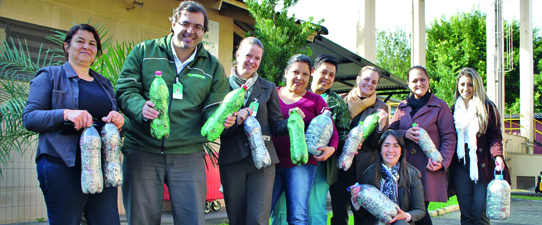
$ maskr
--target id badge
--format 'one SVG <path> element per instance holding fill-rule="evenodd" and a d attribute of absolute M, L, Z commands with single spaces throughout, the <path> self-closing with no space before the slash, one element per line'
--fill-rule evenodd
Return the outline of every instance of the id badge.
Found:
<path fill-rule="evenodd" d="M 253 112 L 252 116 L 256 117 L 259 105 L 258 100 L 257 101 L 256 97 L 252 103 L 250 103 L 249 107 Z"/>
<path fill-rule="evenodd" d="M 176 99 L 183 99 L 183 86 L 182 84 L 178 82 L 178 78 L 177 77 L 177 82 L 173 84 L 173 98 Z"/>

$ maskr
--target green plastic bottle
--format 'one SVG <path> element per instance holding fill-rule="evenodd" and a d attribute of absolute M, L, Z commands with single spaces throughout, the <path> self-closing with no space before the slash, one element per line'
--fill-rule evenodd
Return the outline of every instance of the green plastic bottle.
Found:
<path fill-rule="evenodd" d="M 169 99 L 169 91 L 167 86 L 165 82 L 162 77 L 162 71 L 155 71 L 155 78 L 151 85 L 150 90 L 149 97 L 150 95 L 150 101 L 154 103 L 155 105 L 154 109 L 159 112 L 158 117 L 151 121 L 151 134 L 154 138 L 158 139 L 162 139 L 163 137 L 168 138 L 170 131 L 170 126 L 168 113 Z"/>

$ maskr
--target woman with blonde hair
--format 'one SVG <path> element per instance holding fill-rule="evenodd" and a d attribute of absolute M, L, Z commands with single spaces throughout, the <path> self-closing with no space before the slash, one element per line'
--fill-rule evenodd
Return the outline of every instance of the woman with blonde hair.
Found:
<path fill-rule="evenodd" d="M 506 180 L 510 183 L 510 177 L 508 169 L 503 159 L 502 138 L 500 116 L 494 104 L 488 97 L 484 89 L 482 78 L 474 69 L 466 67 L 461 69 L 456 81 L 455 104 L 452 109 L 457 136 L 457 149 L 452 161 L 450 182 L 456 190 L 457 197 L 461 212 L 461 224 L 490 224 L 486 214 L 486 192 L 488 183 L 494 179 L 494 170 L 502 172 Z"/>
<path fill-rule="evenodd" d="M 231 91 L 244 85 L 248 86 L 242 108 L 238 112 L 236 123 L 221 135 L 221 143 L 218 162 L 220 166 L 221 183 L 223 187 L 227 213 L 230 224 L 268 224 L 271 207 L 272 194 L 275 175 L 275 166 L 279 161 L 275 148 L 271 140 L 271 135 L 280 136 L 288 134 L 287 123 L 282 114 L 275 84 L 259 77 L 257 72 L 264 52 L 264 47 L 258 38 L 248 37 L 241 41 L 235 55 L 236 59 L 232 68 L 229 82 Z M 254 164 L 247 135 L 244 130 L 244 122 L 248 116 L 254 116 L 260 124 L 265 146 L 269 153 L 272 165 L 258 169 Z M 253 112 L 248 106 L 254 102 L 258 105 Z"/>
<path fill-rule="evenodd" d="M 383 132 L 387 130 L 388 124 L 388 107 L 383 101 L 377 98 L 376 88 L 381 78 L 380 72 L 377 68 L 370 66 L 365 66 L 360 71 L 356 80 L 356 84 L 350 92 L 341 96 L 347 104 L 350 112 L 350 130 L 355 127 L 368 116 L 375 113 L 379 116 L 379 124 L 378 128 L 374 130 L 363 144 L 354 159 L 352 165 L 347 171 L 339 170 L 337 181 L 330 186 L 330 193 L 333 210 L 333 216 L 331 219 L 332 224 L 348 224 L 348 217 L 347 207 L 350 203 L 350 193 L 343 191 L 348 187 L 352 185 L 357 181 L 361 180 L 363 174 L 366 169 L 376 161 L 378 153 L 378 143 Z M 357 213 L 353 213 L 355 224 L 360 224 L 363 218 L 359 217 Z M 341 148 L 336 154 L 340 155 L 343 152 Z"/>

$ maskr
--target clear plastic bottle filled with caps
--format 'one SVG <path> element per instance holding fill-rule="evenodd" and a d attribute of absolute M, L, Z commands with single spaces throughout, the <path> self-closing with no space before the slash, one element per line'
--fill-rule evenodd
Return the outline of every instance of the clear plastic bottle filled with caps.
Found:
<path fill-rule="evenodd" d="M 486 209 L 486 213 L 488 218 L 494 220 L 503 220 L 509 217 L 510 213 L 510 194 L 511 190 L 510 186 L 507 181 L 503 179 L 502 170 L 499 175 L 496 170 L 494 171 L 495 179 L 490 182 L 487 187 Z"/>

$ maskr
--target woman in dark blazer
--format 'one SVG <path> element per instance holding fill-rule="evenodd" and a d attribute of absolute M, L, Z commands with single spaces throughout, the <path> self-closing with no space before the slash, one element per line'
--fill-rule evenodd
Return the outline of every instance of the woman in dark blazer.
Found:
<path fill-rule="evenodd" d="M 409 70 L 408 77 L 408 83 L 411 93 L 407 99 L 401 102 L 390 123 L 389 129 L 397 130 L 404 139 L 407 152 L 407 161 L 421 172 L 422 176 L 422 182 L 424 189 L 424 196 L 426 207 L 426 211 L 430 202 L 447 202 L 448 198 L 446 182 L 446 170 L 450 165 L 455 149 L 456 141 L 456 137 L 452 115 L 447 103 L 435 96 L 429 89 L 429 77 L 425 68 L 418 66 L 414 66 Z M 443 161 L 440 163 L 431 161 L 423 152 L 418 144 L 419 137 L 418 126 L 425 129 L 433 142 L 443 157 Z M 416 224 L 433 224 L 428 214 Z M 418 127 L 411 126 L 416 122 Z"/>
<path fill-rule="evenodd" d="M 350 112 L 350 130 L 358 125 L 360 121 L 364 121 L 370 114 L 378 113 L 379 117 L 379 125 L 364 142 L 354 159 L 354 164 L 346 171 L 338 170 L 338 180 L 330 186 L 330 191 L 331 201 L 333 208 L 333 216 L 331 219 L 332 224 L 343 225 L 348 224 L 348 218 L 347 205 L 350 205 L 349 200 L 349 193 L 344 191 L 348 187 L 352 185 L 357 181 L 361 180 L 363 174 L 366 169 L 376 161 L 378 146 L 378 142 L 382 134 L 388 127 L 388 106 L 381 100 L 377 96 L 376 89 L 381 78 L 379 70 L 371 66 L 365 66 L 360 71 L 356 80 L 357 82 L 350 92 L 341 96 L 347 104 Z M 358 217 L 354 213 L 354 221 L 356 225 L 363 219 Z M 342 151 L 340 148 L 336 154 L 340 155 Z"/>
<path fill-rule="evenodd" d="M 474 69 L 464 67 L 458 75 L 455 95 L 456 103 L 452 109 L 458 139 L 456 152 L 453 157 L 450 183 L 452 183 L 456 193 L 461 212 L 461 224 L 491 224 L 486 214 L 486 202 L 487 186 L 490 181 L 494 179 L 494 170 L 501 171 L 506 179 L 510 184 L 510 174 L 503 158 L 502 138 L 500 116 L 494 104 L 488 97 L 484 89 L 482 78 Z"/>
<path fill-rule="evenodd" d="M 275 84 L 258 77 L 257 70 L 264 51 L 262 43 L 254 37 L 248 37 L 241 42 L 236 53 L 236 61 L 229 79 L 230 89 L 238 88 L 244 84 L 248 86 L 243 106 L 238 113 L 236 123 L 221 135 L 221 142 L 218 162 L 220 167 L 220 174 L 228 217 L 230 224 L 268 224 L 271 208 L 272 193 L 275 175 L 275 164 L 279 162 L 274 146 L 271 140 L 271 135 L 280 136 L 288 134 L 287 123 L 281 112 Z M 245 133 L 243 124 L 245 119 L 253 113 L 260 124 L 263 137 L 271 158 L 272 165 L 258 170 L 254 164 L 248 139 Z M 248 107 L 256 98 L 259 105 L 256 111 L 252 111 Z"/>
<path fill-rule="evenodd" d="M 423 218 L 426 213 L 423 195 L 423 188 L 420 180 L 421 176 L 420 172 L 411 165 L 407 163 L 406 156 L 407 152 L 402 138 L 399 133 L 393 130 L 388 130 L 382 134 L 377 153 L 376 162 L 369 167 L 364 173 L 361 180 L 359 180 L 359 184 L 369 184 L 374 186 L 390 199 L 400 206 L 399 212 L 394 218 L 392 224 L 413 224 Z M 369 225 L 378 224 L 378 219 L 372 215 L 357 203 L 357 198 L 360 188 L 356 187 L 351 190 L 353 204 L 357 214 L 361 220 L 358 224 Z"/>

